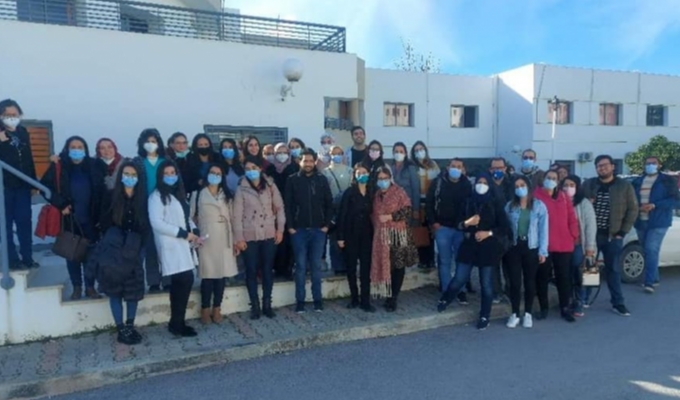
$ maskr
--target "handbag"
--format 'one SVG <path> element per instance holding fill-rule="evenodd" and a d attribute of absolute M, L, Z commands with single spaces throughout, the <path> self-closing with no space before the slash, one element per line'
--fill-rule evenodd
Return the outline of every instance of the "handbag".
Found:
<path fill-rule="evenodd" d="M 57 237 L 61 232 L 61 222 L 62 215 L 60 210 L 51 204 L 47 204 L 41 208 L 35 230 L 35 236 L 43 239 L 46 237 Z M 57 162 L 55 165 L 56 171 L 56 192 L 59 193 L 60 189 L 61 163 Z"/>
<path fill-rule="evenodd" d="M 412 230 L 414 241 L 416 247 L 421 248 L 430 246 L 430 232 L 428 228 L 424 226 L 418 226 L 411 228 Z"/>
<path fill-rule="evenodd" d="M 590 260 L 589 258 L 586 258 L 582 264 L 581 269 L 581 285 L 585 287 L 600 287 L 600 273 L 598 265 Z"/>
<path fill-rule="evenodd" d="M 76 220 L 74 224 L 75 217 L 69 217 L 70 223 L 71 231 L 65 231 L 63 221 L 62 222 L 62 228 L 60 233 L 56 238 L 55 242 L 52 248 L 53 253 L 71 262 L 80 263 L 85 261 L 90 241 L 84 237 L 83 231 L 80 225 Z M 75 234 L 74 225 L 77 226 L 81 235 Z"/>

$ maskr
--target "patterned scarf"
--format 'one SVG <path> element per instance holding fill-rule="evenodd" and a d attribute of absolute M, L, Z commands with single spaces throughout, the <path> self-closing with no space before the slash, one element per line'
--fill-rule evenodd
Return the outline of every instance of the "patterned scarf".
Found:
<path fill-rule="evenodd" d="M 372 217 L 374 229 L 371 272 L 371 293 L 377 297 L 391 297 L 391 250 L 409 245 L 409 228 L 406 220 L 396 221 L 380 222 L 379 215 L 393 215 L 411 206 L 410 201 L 404 190 L 394 184 L 385 192 L 379 191 L 375 196 L 373 203 L 373 212 Z"/>

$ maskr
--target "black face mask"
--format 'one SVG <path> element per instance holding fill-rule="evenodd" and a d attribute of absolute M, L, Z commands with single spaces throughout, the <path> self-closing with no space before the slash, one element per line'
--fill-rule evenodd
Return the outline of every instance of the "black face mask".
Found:
<path fill-rule="evenodd" d="M 198 154 L 204 156 L 208 155 L 209 154 L 211 149 L 209 148 L 198 148 L 197 151 Z"/>

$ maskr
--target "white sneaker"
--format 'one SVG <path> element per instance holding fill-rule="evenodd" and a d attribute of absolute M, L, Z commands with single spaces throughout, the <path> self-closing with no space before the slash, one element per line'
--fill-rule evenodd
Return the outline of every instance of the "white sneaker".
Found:
<path fill-rule="evenodd" d="M 523 327 L 526 328 L 532 328 L 533 326 L 533 319 L 531 314 L 529 313 L 525 313 L 523 319 Z"/>
<path fill-rule="evenodd" d="M 516 314 L 513 313 L 508 319 L 506 326 L 509 328 L 516 328 L 518 325 L 520 321 Z"/>

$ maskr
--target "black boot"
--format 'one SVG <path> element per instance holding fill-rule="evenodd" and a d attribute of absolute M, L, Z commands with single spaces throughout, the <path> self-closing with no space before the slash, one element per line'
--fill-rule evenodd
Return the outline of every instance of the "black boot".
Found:
<path fill-rule="evenodd" d="M 255 301 L 257 302 L 251 303 L 250 319 L 253 320 L 257 320 L 259 319 L 261 315 L 261 311 L 259 301 Z"/>
<path fill-rule="evenodd" d="M 359 301 L 357 297 L 352 295 L 350 303 L 347 306 L 348 309 L 354 309 L 358 307 L 359 307 Z"/>
<path fill-rule="evenodd" d="M 273 310 L 271 305 L 271 301 L 270 299 L 268 300 L 263 300 L 263 306 L 262 311 L 264 316 L 271 319 L 276 317 L 276 315 Z"/>
<path fill-rule="evenodd" d="M 134 325 L 134 321 L 130 320 L 127 320 L 125 324 L 126 327 L 130 330 L 131 334 L 134 339 L 136 343 L 135 344 L 141 343 L 141 342 L 143 338 L 141 334 L 135 329 Z"/>
<path fill-rule="evenodd" d="M 117 341 L 122 344 L 129 345 L 134 345 L 138 343 L 135 339 L 133 334 L 131 330 L 125 325 L 117 325 L 117 330 L 118 334 L 117 337 Z"/>

